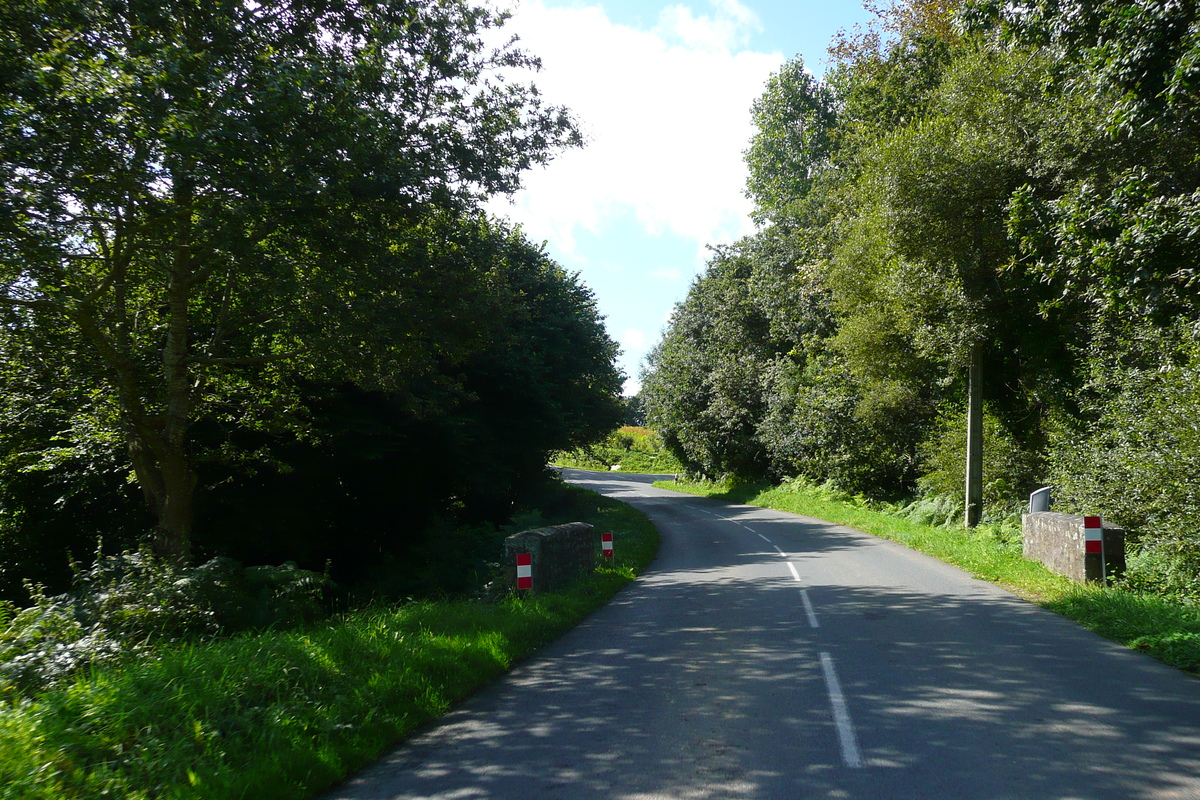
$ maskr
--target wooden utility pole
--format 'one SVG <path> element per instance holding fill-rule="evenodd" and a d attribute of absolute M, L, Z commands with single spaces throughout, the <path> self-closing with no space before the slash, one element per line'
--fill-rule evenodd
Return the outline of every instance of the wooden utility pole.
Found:
<path fill-rule="evenodd" d="M 969 528 L 975 527 L 980 521 L 983 503 L 983 418 L 982 367 L 983 345 L 977 342 L 971 346 L 968 382 L 968 412 L 965 491 L 965 525 Z"/>

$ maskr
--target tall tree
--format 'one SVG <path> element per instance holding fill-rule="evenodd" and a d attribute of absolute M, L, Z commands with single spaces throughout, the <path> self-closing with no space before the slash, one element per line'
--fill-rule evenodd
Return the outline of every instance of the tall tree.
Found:
<path fill-rule="evenodd" d="M 755 202 L 760 219 L 779 215 L 808 194 L 820 171 L 828 165 L 833 143 L 831 134 L 836 122 L 833 94 L 828 87 L 818 81 L 807 71 L 800 57 L 790 60 L 769 79 L 765 90 L 751 107 L 752 121 L 757 129 L 744 156 L 748 170 L 747 194 Z"/>
<path fill-rule="evenodd" d="M 483 36 L 505 18 L 467 0 L 384 0 L 380 2 L 144 0 L 11 0 L 0 12 L 0 289 L 3 303 L 86 344 L 74 357 L 90 363 L 111 389 L 133 470 L 157 522 L 155 544 L 161 553 L 183 559 L 189 551 L 197 476 L 189 457 L 189 426 L 234 368 L 306 358 L 305 320 L 337 307 L 330 294 L 348 290 L 343 276 L 371 266 L 355 262 L 354 234 L 382 216 L 402 216 L 427 204 L 464 205 L 483 194 L 515 190 L 521 171 L 579 139 L 565 110 L 542 105 L 533 86 L 507 81 L 494 70 L 537 67 L 537 61 L 509 44 L 494 50 L 484 46 Z"/>

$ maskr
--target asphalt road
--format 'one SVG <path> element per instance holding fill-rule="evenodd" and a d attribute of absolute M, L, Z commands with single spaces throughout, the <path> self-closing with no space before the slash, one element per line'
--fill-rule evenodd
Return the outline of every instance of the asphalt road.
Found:
<path fill-rule="evenodd" d="M 805 798 L 886 799 L 1200 798 L 1200 683 L 947 565 L 889 542 L 824 521 L 653 489 L 650 477 L 564 470 L 568 480 L 626 501 L 648 514 L 662 533 L 661 554 L 646 573 L 571 633 L 329 795 L 326 800 L 614 798 Z"/>

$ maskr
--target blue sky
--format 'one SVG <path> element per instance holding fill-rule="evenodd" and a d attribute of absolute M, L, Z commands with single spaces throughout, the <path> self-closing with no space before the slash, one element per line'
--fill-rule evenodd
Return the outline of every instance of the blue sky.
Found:
<path fill-rule="evenodd" d="M 620 365 L 631 379 L 625 390 L 632 394 L 643 356 L 657 342 L 673 308 L 705 265 L 708 245 L 726 243 L 752 231 L 742 155 L 752 132 L 748 110 L 772 73 L 787 59 L 799 54 L 812 72 L 822 74 L 828 44 L 838 30 L 866 23 L 870 16 L 860 3 L 765 0 L 516 0 L 507 0 L 515 14 L 505 32 L 518 34 L 523 47 L 542 58 L 544 69 L 533 78 L 548 100 L 573 109 L 589 143 L 528 174 L 524 189 L 512 198 L 493 200 L 490 210 L 521 225 L 531 240 L 545 243 L 548 253 L 593 289 L 610 333 L 623 347 Z"/>

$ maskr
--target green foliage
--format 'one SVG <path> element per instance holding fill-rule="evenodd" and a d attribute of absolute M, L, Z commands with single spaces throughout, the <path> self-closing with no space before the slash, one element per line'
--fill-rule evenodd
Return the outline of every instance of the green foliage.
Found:
<path fill-rule="evenodd" d="M 385 355 L 348 365 L 332 356 L 323 375 L 286 375 L 290 408 L 272 417 L 259 417 L 254 407 L 239 406 L 236 420 L 204 420 L 196 425 L 200 473 L 209 488 L 201 492 L 196 537 L 201 552 L 230 555 L 249 564 L 290 560 L 317 570 L 328 561 L 336 581 L 346 586 L 390 574 L 397 596 L 467 592 L 495 530 L 542 485 L 548 453 L 594 442 L 619 425 L 621 376 L 614 366 L 617 346 L 606 334 L 591 291 L 518 234 L 495 222 L 449 216 L 428 220 L 397 238 L 395 283 L 363 298 L 362 303 L 379 307 L 371 349 L 409 357 L 410 369 L 378 364 Z M 441 541 L 454 536 L 467 563 L 439 558 L 432 573 L 423 561 L 431 552 L 453 554 Z"/>
<path fill-rule="evenodd" d="M 768 443 L 761 434 L 760 421 L 773 400 L 771 390 L 782 352 L 797 365 L 804 365 L 810 338 L 818 343 L 829 327 L 831 316 L 819 266 L 809 260 L 821 247 L 820 242 L 794 238 L 796 227 L 785 219 L 730 247 L 714 251 L 705 274 L 693 284 L 685 301 L 676 308 L 669 330 L 648 358 L 643 383 L 648 424 L 660 432 L 666 445 L 690 474 L 714 476 L 731 473 L 747 476 L 764 474 L 772 470 Z"/>
<path fill-rule="evenodd" d="M 1074 364 L 1067 346 L 1076 339 L 1067 310 L 1055 315 L 1044 313 L 1055 292 L 1013 266 L 1015 251 L 1005 224 L 1009 195 L 1042 176 L 1036 142 L 1022 133 L 1044 120 L 1050 102 L 1039 93 L 1050 65 L 1036 53 L 963 49 L 943 70 L 941 81 L 928 97 L 925 114 L 876 138 L 860 155 L 861 173 L 848 189 L 853 214 L 846 219 L 834 255 L 829 280 L 840 325 L 834 341 L 861 388 L 863 413 L 903 414 L 924 435 L 935 423 L 937 406 L 965 395 L 965 367 L 973 344 L 983 347 L 984 392 L 1001 415 L 1028 421 L 1021 438 L 1038 438 L 1043 416 L 1062 405 L 1061 381 Z"/>
<path fill-rule="evenodd" d="M 0 785 L 7 796 L 61 800 L 107 796 L 131 798 L 305 798 L 320 792 L 380 755 L 384 749 L 431 719 L 597 609 L 649 563 L 657 547 L 657 532 L 643 515 L 615 501 L 569 486 L 556 493 L 546 512 L 550 521 L 584 520 L 617 533 L 619 563 L 601 566 L 596 573 L 562 592 L 528 598 L 506 597 L 496 602 L 462 601 L 421 602 L 392 607 L 379 605 L 292 630 L 269 630 L 230 638 L 162 648 L 155 658 L 102 666 L 60 688 L 48 688 L 19 703 L 0 703 Z"/>
<path fill-rule="evenodd" d="M 399 294 L 393 279 L 412 264 L 419 237 L 401 235 L 435 212 L 466 215 L 486 195 L 518 189 L 520 173 L 580 139 L 566 110 L 544 105 L 535 89 L 515 76 L 539 63 L 509 42 L 492 49 L 484 41 L 506 16 L 465 0 L 348 4 L 298 1 L 282 6 L 237 3 L 219 4 L 17 0 L 0 6 L 0 182 L 0 287 L 9 324 L 1 328 L 4 355 L 50 362 L 39 371 L 20 363 L 4 372 L 14 416 L 55 403 L 57 391 L 100 392 L 101 434 L 116 439 L 157 522 L 156 547 L 181 560 L 190 550 L 197 474 L 190 442 L 193 424 L 207 417 L 276 416 L 290 404 L 281 375 L 354 374 L 359 384 L 388 384 L 391 374 L 426 373 L 461 357 L 454 343 L 376 336 L 397 313 L 416 307 L 432 313 L 434 298 Z M 443 253 L 445 262 L 487 269 L 475 251 Z"/>
<path fill-rule="evenodd" d="M 1006 425 L 989 410 L 985 409 L 983 427 L 985 446 L 983 485 L 985 519 L 1003 519 L 1019 513 L 1028 494 L 1035 488 L 1042 466 L 1036 452 L 1031 452 L 1018 441 Z M 923 471 L 917 486 L 928 497 L 958 497 L 961 506 L 966 460 L 967 419 L 960 408 L 943 414 L 937 426 L 921 448 Z"/>
<path fill-rule="evenodd" d="M 1172 336 L 1142 331 L 1140 351 L 1158 362 L 1130 359 L 1128 346 L 1122 348 L 1128 360 L 1109 361 L 1098 369 L 1089 394 L 1090 420 L 1065 434 L 1050 453 L 1058 505 L 1078 513 L 1097 513 L 1129 530 L 1135 553 L 1126 576 L 1132 587 L 1200 600 L 1200 497 L 1196 490 L 1196 477 L 1200 472 L 1200 345 L 1194 331 Z"/>
<path fill-rule="evenodd" d="M 913 426 L 902 416 L 877 408 L 863 414 L 865 405 L 860 386 L 854 381 L 840 352 L 810 342 L 802 368 L 791 358 L 779 358 L 767 373 L 770 383 L 767 396 L 768 408 L 756 432 L 769 454 L 773 476 L 801 476 L 818 483 L 831 483 L 853 492 L 882 496 L 893 495 L 911 483 L 916 466 Z"/>
<path fill-rule="evenodd" d="M 695 281 L 685 301 L 677 306 L 664 338 L 649 355 L 643 382 L 648 424 L 660 432 L 666 445 L 689 473 L 712 476 L 728 473 L 755 474 L 763 471 L 762 449 L 755 437 L 755 425 L 762 408 L 760 377 L 770 353 L 770 319 L 752 295 L 749 283 L 752 262 L 744 242 L 737 246 L 716 251 L 704 276 Z"/>
<path fill-rule="evenodd" d="M 1196 125 L 1199 108 L 1192 86 L 1200 72 L 1200 44 L 1195 33 L 1200 14 L 1194 4 L 1156 1 L 1132 4 L 1118 0 L 1031 0 L 1015 3 L 986 0 L 969 3 L 968 23 L 980 28 L 999 24 L 1008 39 L 1044 45 L 1069 63 L 1078 64 L 1088 75 L 1075 89 L 1107 95 L 1113 128 L 1126 133 L 1144 126 Z"/>
<path fill-rule="evenodd" d="M 623 421 L 624 425 L 635 427 L 641 427 L 645 425 L 645 405 L 642 396 L 640 394 L 623 398 L 623 403 L 625 414 Z"/>
<path fill-rule="evenodd" d="M 840 106 L 839 128 L 833 135 L 852 160 L 854 151 L 878 137 L 921 116 L 960 38 L 954 19 L 959 0 L 892 0 L 870 8 L 877 17 L 867 29 L 839 33 L 830 47 L 834 62 L 829 74 L 829 81 Z"/>
<path fill-rule="evenodd" d="M 466 527 L 494 531 L 541 481 L 548 452 L 596 441 L 621 421 L 620 375 L 614 366 L 617 346 L 606 334 L 592 292 L 513 230 L 478 216 L 433 213 L 419 222 L 393 228 L 384 271 L 373 281 L 345 287 L 347 308 L 318 316 L 334 327 L 313 332 L 322 367 L 273 364 L 268 374 L 249 373 L 190 425 L 190 450 L 201 485 L 193 535 L 199 556 L 227 555 L 245 563 L 293 562 L 320 571 L 328 561 L 339 584 L 372 579 L 385 562 L 405 578 L 395 583 L 400 596 L 469 589 L 443 564 L 444 585 L 414 575 L 412 565 L 450 532 Z M 99 438 L 93 430 L 64 432 L 53 460 L 42 449 L 57 424 L 95 412 L 43 406 L 44 427 L 0 426 L 12 450 L 0 466 L 0 588 L 10 600 L 19 598 L 21 578 L 33 578 L 61 592 L 68 582 L 68 554 L 83 560 L 98 535 L 119 546 L 133 546 L 148 526 L 118 437 Z M 342 346 L 352 336 L 362 337 L 362 349 L 349 354 Z M 482 532 L 465 552 L 476 552 L 490 540 Z"/>
<path fill-rule="evenodd" d="M 229 559 L 214 559 L 197 567 L 183 567 L 143 550 L 110 556 L 98 554 L 93 566 L 76 571 L 74 591 L 49 598 L 40 587 L 30 586 L 33 605 L 11 615 L 0 632 L 0 696 L 15 691 L 32 694 L 75 678 L 80 669 L 142 658 L 168 644 L 211 638 L 218 633 L 272 625 L 290 625 L 313 620 L 324 612 L 321 596 L 329 583 L 326 577 L 285 564 L 280 567 L 243 567 Z"/>
<path fill-rule="evenodd" d="M 1064 294 L 1085 302 L 1113 323 L 1130 315 L 1146 319 L 1159 326 L 1169 326 L 1176 317 L 1194 314 L 1200 306 L 1200 278 L 1194 265 L 1200 254 L 1200 244 L 1195 233 L 1200 227 L 1200 189 L 1194 176 L 1184 192 L 1179 191 L 1180 176 L 1136 166 L 1097 182 L 1082 182 L 1049 203 L 1032 197 L 1015 197 L 1010 224 L 1016 233 L 1026 235 L 1025 250 L 1039 273 L 1062 285 Z"/>
<path fill-rule="evenodd" d="M 660 436 L 653 430 L 637 426 L 623 426 L 599 444 L 555 454 L 552 458 L 553 465 L 589 469 L 611 470 L 618 467 L 620 472 L 641 473 L 679 473 L 683 471 L 682 466 L 665 447 Z"/>
<path fill-rule="evenodd" d="M 752 121 L 757 130 L 745 155 L 749 175 L 746 192 L 756 204 L 760 216 L 786 213 L 791 206 L 808 194 L 819 171 L 827 167 L 832 145 L 830 137 L 835 122 L 834 99 L 831 91 L 808 72 L 798 56 L 789 61 L 769 79 L 764 93 L 751 108 Z"/>

